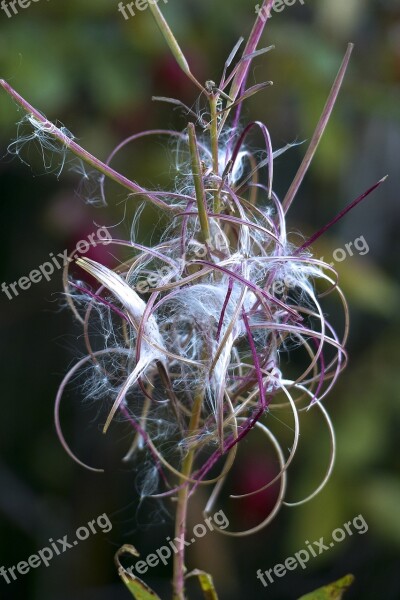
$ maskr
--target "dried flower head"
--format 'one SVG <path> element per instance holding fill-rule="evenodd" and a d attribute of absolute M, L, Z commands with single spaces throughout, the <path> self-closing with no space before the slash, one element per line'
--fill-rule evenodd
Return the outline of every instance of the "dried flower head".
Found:
<path fill-rule="evenodd" d="M 298 172 L 283 202 L 273 191 L 274 158 L 291 146 L 274 151 L 267 126 L 258 121 L 242 126 L 240 121 L 242 102 L 270 85 L 270 81 L 247 88 L 246 81 L 252 58 L 272 49 L 256 50 L 265 22 L 259 16 L 240 60 L 232 67 L 243 40 L 239 40 L 228 59 L 218 86 L 211 80 L 203 86 L 196 80 L 157 5 L 149 5 L 181 68 L 200 90 L 199 111 L 195 113 L 176 99 L 157 98 L 181 106 L 191 119 L 184 131 L 156 130 L 133 135 L 119 145 L 105 164 L 87 153 L 65 128 L 58 128 L 26 102 L 2 80 L 1 84 L 27 112 L 34 133 L 21 142 L 35 138 L 48 151 L 61 147 L 63 164 L 68 150 L 102 175 L 100 196 L 104 198 L 104 177 L 110 177 L 126 188 L 138 205 L 136 228 L 140 223 L 142 203 L 150 202 L 169 217 L 169 225 L 157 244 L 143 247 L 134 237 L 128 241 L 115 239 L 112 243 L 130 249 L 130 258 L 112 269 L 88 259 L 78 259 L 76 264 L 98 281 L 98 290 L 64 276 L 69 303 L 83 327 L 87 353 L 68 373 L 61 384 L 56 403 L 56 424 L 61 441 L 71 456 L 83 464 L 72 452 L 62 434 L 59 418 L 59 405 L 67 384 L 81 371 L 85 373 L 85 397 L 105 400 L 104 433 L 116 419 L 130 422 L 134 439 L 125 460 L 133 460 L 139 454 L 149 467 L 143 480 L 141 494 L 156 497 L 178 496 L 177 535 L 184 533 L 187 499 L 199 485 L 215 485 L 206 512 L 211 511 L 226 476 L 233 464 L 239 442 L 256 427 L 266 435 L 278 457 L 281 472 L 259 490 L 249 490 L 247 496 L 256 494 L 280 480 L 280 490 L 274 510 L 261 524 L 249 530 L 235 533 L 221 530 L 225 535 L 248 535 L 268 524 L 282 505 L 295 506 L 320 492 L 332 471 L 335 449 L 333 426 L 322 403 L 346 365 L 345 345 L 348 333 L 348 311 L 335 268 L 313 257 L 309 247 L 315 239 L 381 183 L 374 186 L 340 213 L 334 220 L 308 240 L 296 245 L 287 232 L 287 213 L 310 164 L 334 106 L 352 50 L 350 44 L 319 123 Z M 287 472 L 295 454 L 299 438 L 299 412 L 312 408 L 321 411 L 331 437 L 331 459 L 322 483 L 307 499 L 294 503 L 285 502 Z M 110 161 L 127 144 L 147 135 L 169 135 L 176 143 L 176 167 L 180 175 L 170 190 L 147 190 L 110 168 Z M 288 407 L 292 413 L 293 442 L 289 454 L 284 452 L 268 425 L 272 414 Z M 344 330 L 340 335 L 326 318 L 322 303 L 328 294 L 336 294 L 344 310 Z M 307 362 L 297 374 L 287 373 L 281 357 L 300 350 L 307 356 Z M 175 566 L 175 598 L 183 598 L 183 555 Z M 258 129 L 264 146 L 256 150 L 251 147 L 250 134 Z M 102 348 L 94 349 L 92 333 L 101 334 Z M 12 146 L 18 154 L 21 139 Z"/>

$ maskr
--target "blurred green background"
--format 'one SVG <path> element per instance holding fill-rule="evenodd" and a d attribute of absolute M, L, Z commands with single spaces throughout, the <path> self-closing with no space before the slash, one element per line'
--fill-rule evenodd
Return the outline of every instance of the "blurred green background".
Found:
<path fill-rule="evenodd" d="M 351 309 L 350 365 L 326 403 L 338 434 L 338 457 L 334 474 L 324 492 L 304 507 L 282 510 L 272 525 L 259 535 L 237 541 L 210 535 L 192 548 L 188 565 L 212 571 L 222 600 L 247 597 L 291 600 L 351 571 L 357 580 L 347 598 L 399 600 L 400 494 L 398 433 L 400 425 L 399 337 L 400 159 L 400 6 L 397 0 L 306 0 L 273 15 L 264 37 L 265 45 L 275 44 L 276 50 L 256 60 L 248 82 L 274 81 L 274 87 L 247 102 L 243 117 L 263 120 L 269 126 L 275 147 L 310 138 L 349 40 L 357 44 L 332 121 L 289 216 L 289 229 L 311 235 L 341 208 L 387 173 L 390 177 L 384 185 L 315 245 L 315 255 L 330 258 L 335 250 L 363 235 L 370 250 L 364 257 L 355 253 L 337 266 Z M 9 586 L 0 577 L 0 598 L 16 600 L 113 600 L 129 598 L 115 572 L 112 555 L 122 543 L 132 543 L 145 555 L 162 545 L 172 531 L 171 506 L 138 501 L 134 472 L 120 462 L 129 441 L 118 428 L 104 438 L 99 431 L 95 408 L 81 405 L 78 392 L 63 409 L 64 428 L 74 450 L 89 463 L 106 467 L 104 476 L 86 472 L 73 463 L 60 446 L 53 427 L 53 403 L 58 384 L 83 347 L 80 332 L 68 310 L 63 309 L 61 272 L 50 280 L 35 285 L 11 301 L 0 294 L 1 355 L 0 566 L 13 566 L 47 544 L 49 538 L 58 539 L 106 511 L 114 524 L 111 533 L 94 536 L 53 561 L 49 568 L 40 567 Z M 145 128 L 184 128 L 186 118 L 171 107 L 151 102 L 151 95 L 173 96 L 193 106 L 197 92 L 176 67 L 147 10 L 125 22 L 114 0 L 40 1 L 10 18 L 0 13 L 0 75 L 53 121 L 57 119 L 76 135 L 81 144 L 103 160 L 120 140 Z M 50 252 L 61 252 L 97 229 L 94 223 L 114 227 L 115 235 L 129 237 L 132 202 L 116 186 L 107 184 L 108 208 L 89 207 L 76 192 L 80 178 L 66 167 L 60 178 L 44 174 L 39 154 L 29 147 L 23 155 L 32 168 L 6 154 L 22 114 L 4 92 L 0 93 L 1 282 L 13 282 L 47 260 Z M 164 10 L 198 79 L 218 81 L 224 61 L 240 35 L 248 35 L 255 15 L 252 0 L 170 0 Z M 303 547 L 305 540 L 317 540 L 361 513 L 370 527 L 366 535 L 354 535 L 310 563 L 306 571 L 295 570 L 265 590 L 256 578 L 256 569 L 269 569 Z M 301 450 L 290 473 L 288 498 L 300 498 L 311 491 L 323 474 L 328 456 L 327 432 L 317 414 L 304 418 Z M 164 139 L 155 138 L 126 148 L 113 163 L 124 173 L 147 185 L 169 184 L 171 151 Z M 263 477 L 275 460 L 255 434 L 243 445 L 234 477 L 238 483 Z M 283 197 L 306 148 L 303 144 L 277 159 L 275 190 Z M 250 500 L 238 509 L 227 500 L 223 507 L 239 529 L 252 517 L 265 516 L 265 505 Z M 156 568 L 145 578 L 164 598 L 169 596 L 169 568 Z M 138 232 L 144 241 L 151 238 L 155 217 L 148 213 L 148 229 Z M 201 497 L 194 505 L 193 523 L 201 522 Z"/>

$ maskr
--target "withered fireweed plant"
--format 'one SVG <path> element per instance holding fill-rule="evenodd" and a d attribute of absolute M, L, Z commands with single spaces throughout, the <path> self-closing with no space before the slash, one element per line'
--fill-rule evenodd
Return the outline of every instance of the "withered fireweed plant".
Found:
<path fill-rule="evenodd" d="M 350 43 L 314 134 L 297 173 L 283 201 L 273 192 L 273 159 L 285 149 L 274 152 L 267 126 L 258 121 L 241 126 L 242 101 L 272 84 L 268 82 L 246 87 L 251 60 L 271 48 L 257 49 L 266 21 L 258 16 L 241 57 L 232 68 L 244 39 L 239 40 L 229 57 L 218 85 L 208 80 L 204 86 L 196 79 L 157 4 L 148 5 L 181 69 L 199 90 L 203 108 L 196 112 L 174 99 L 157 98 L 181 106 L 192 119 L 183 132 L 167 130 L 147 131 L 131 136 L 119 145 L 105 164 L 78 145 L 69 131 L 50 122 L 4 81 L 0 84 L 25 111 L 33 133 L 12 143 L 11 150 L 18 154 L 23 141 L 37 140 L 43 149 L 61 153 L 62 167 L 68 153 L 74 154 L 86 178 L 85 164 L 99 174 L 102 198 L 106 176 L 127 189 L 138 206 L 149 202 L 168 217 L 169 225 L 156 246 L 146 247 L 134 240 L 112 240 L 115 245 L 129 248 L 133 257 L 112 269 L 87 258 L 77 258 L 76 263 L 100 283 L 95 291 L 69 276 L 67 265 L 64 278 L 67 299 L 76 318 L 82 323 L 88 354 L 71 369 L 61 384 L 54 409 L 57 432 L 67 453 L 84 466 L 69 447 L 60 428 L 59 407 L 64 392 L 71 379 L 84 372 L 86 398 L 105 398 L 112 403 L 104 427 L 105 434 L 116 416 L 131 424 L 134 440 L 125 461 L 136 458 L 150 465 L 141 494 L 157 498 L 174 498 L 176 507 L 175 536 L 181 540 L 173 565 L 173 600 L 185 600 L 185 542 L 188 502 L 199 486 L 214 486 L 204 514 L 210 514 L 236 457 L 239 442 L 256 428 L 264 434 L 276 453 L 280 466 L 279 474 L 259 489 L 232 498 L 251 497 L 278 482 L 280 487 L 275 507 L 262 523 L 246 531 L 219 530 L 222 535 L 241 537 L 257 532 L 271 522 L 282 505 L 294 507 L 315 497 L 329 480 L 335 457 L 334 429 L 322 402 L 334 386 L 347 361 L 348 309 L 334 268 L 311 255 L 311 244 L 379 185 L 383 179 L 342 210 L 329 224 L 297 247 L 287 236 L 286 216 L 315 153 L 339 93 L 352 50 Z M 147 190 L 109 166 L 116 153 L 129 142 L 151 135 L 168 135 L 176 141 L 180 178 L 174 190 Z M 309 497 L 297 502 L 285 502 L 288 469 L 296 453 L 299 437 L 299 413 L 311 409 L 321 411 L 331 438 L 331 458 L 323 481 Z M 294 439 L 287 457 L 267 424 L 273 413 L 289 408 L 292 412 Z M 337 294 L 344 310 L 344 331 L 340 336 L 326 318 L 319 301 L 331 293 Z M 120 556 L 127 551 L 137 555 L 134 546 L 123 546 L 115 558 L 122 578 L 135 598 L 156 598 L 155 594 L 120 565 Z M 279 355 L 301 347 L 309 359 L 303 372 L 291 377 L 283 373 Z M 137 293 L 138 283 L 153 273 L 164 273 L 144 299 Z M 256 152 L 246 146 L 248 135 L 258 128 L 266 148 Z M 206 598 L 217 598 L 210 576 L 196 570 Z M 92 348 L 91 327 L 93 320 L 103 332 L 104 349 Z M 264 0 L 263 7 L 267 13 L 274 1 Z M 290 288 L 273 284 L 290 279 Z"/>

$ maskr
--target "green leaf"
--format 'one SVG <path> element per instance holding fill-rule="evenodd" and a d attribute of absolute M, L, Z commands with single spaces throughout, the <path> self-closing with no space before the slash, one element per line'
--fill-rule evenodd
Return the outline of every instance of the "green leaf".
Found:
<path fill-rule="evenodd" d="M 137 557 L 140 555 L 132 545 L 123 545 L 117 552 L 114 559 L 120 576 L 122 580 L 132 595 L 137 600 L 160 600 L 159 596 L 144 583 L 143 581 L 129 573 L 126 569 L 123 568 L 119 560 L 120 556 L 127 553 Z"/>
<path fill-rule="evenodd" d="M 197 569 L 193 571 L 186 575 L 186 579 L 193 577 L 197 577 L 199 581 L 205 600 L 218 600 L 218 598 L 214 585 L 213 581 L 212 576 L 205 572 Z"/>
<path fill-rule="evenodd" d="M 318 589 L 308 594 L 301 597 L 297 600 L 341 600 L 344 594 L 352 584 L 354 581 L 354 576 L 350 574 L 335 582 L 327 586 Z"/>
<path fill-rule="evenodd" d="M 157 24 L 167 43 L 175 59 L 182 70 L 202 91 L 205 91 L 203 87 L 197 80 L 191 72 L 189 65 L 173 33 L 157 4 L 154 1 L 149 3 L 149 7 Z"/>

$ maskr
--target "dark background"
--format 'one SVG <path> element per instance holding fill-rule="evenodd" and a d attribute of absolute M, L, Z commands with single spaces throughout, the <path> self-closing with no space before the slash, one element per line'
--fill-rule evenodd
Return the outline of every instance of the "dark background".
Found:
<path fill-rule="evenodd" d="M 390 177 L 384 185 L 315 245 L 315 255 L 331 257 L 334 250 L 363 235 L 371 249 L 367 255 L 349 257 L 337 266 L 351 309 L 350 365 L 326 403 L 338 434 L 338 456 L 334 474 L 325 490 L 312 502 L 298 509 L 283 509 L 269 529 L 253 537 L 233 541 L 210 534 L 190 550 L 189 565 L 212 571 L 222 600 L 247 597 L 291 600 L 351 571 L 357 579 L 348 599 L 400 599 L 399 553 L 400 535 L 399 424 L 399 307 L 400 63 L 400 7 L 397 0 L 307 1 L 273 15 L 263 39 L 277 49 L 254 62 L 249 82 L 274 80 L 274 87 L 247 102 L 243 117 L 263 120 L 270 129 L 275 147 L 310 138 L 349 40 L 357 46 L 331 123 L 288 219 L 289 229 L 312 234 L 341 208 L 387 173 Z M 32 600 L 95 600 L 129 598 L 113 566 L 113 554 L 122 543 L 133 543 L 144 556 L 160 546 L 172 531 L 172 506 L 138 501 L 134 472 L 119 461 L 130 443 L 123 430 L 116 428 L 103 438 L 96 420 L 96 406 L 81 403 L 78 388 L 62 409 L 63 426 L 71 446 L 86 462 L 105 467 L 104 476 L 86 472 L 72 462 L 60 446 L 53 425 L 53 406 L 58 383 L 82 350 L 80 331 L 63 305 L 61 273 L 56 273 L 50 282 L 38 283 L 11 301 L 0 294 L 1 358 L 0 565 L 13 566 L 46 545 L 49 538 L 63 537 L 106 511 L 114 525 L 110 534 L 99 533 L 53 561 L 49 568 L 41 567 L 8 586 L 0 577 L 0 598 Z M 40 1 L 10 18 L 0 13 L 0 74 L 49 119 L 61 121 L 87 149 L 103 160 L 122 138 L 146 128 L 185 126 L 185 118 L 170 107 L 150 102 L 152 94 L 177 97 L 192 106 L 197 92 L 175 65 L 148 10 L 125 22 L 114 0 Z M 132 208 L 123 191 L 107 183 L 108 208 L 89 207 L 76 192 L 81 179 L 66 166 L 60 178 L 46 173 L 34 146 L 26 147 L 23 155 L 30 167 L 7 155 L 7 146 L 16 136 L 16 124 L 23 116 L 4 92 L 0 92 L 0 272 L 0 282 L 14 282 L 48 259 L 49 254 L 71 249 L 100 225 L 116 225 L 113 233 L 129 237 Z M 248 35 L 255 15 L 252 0 L 170 0 L 164 11 L 199 80 L 218 79 L 225 59 L 240 35 Z M 310 563 L 305 571 L 296 570 L 265 590 L 256 579 L 256 569 L 269 569 L 303 547 L 305 540 L 317 540 L 361 513 L 370 527 L 366 535 L 354 535 Z M 288 497 L 295 499 L 308 494 L 322 477 L 327 459 L 327 437 L 323 422 L 313 415 L 304 422 L 300 453 L 290 472 Z M 169 184 L 171 149 L 164 139 L 155 138 L 127 148 L 114 163 L 122 172 L 146 185 Z M 247 477 L 262 477 L 274 460 L 255 436 L 244 443 L 234 477 L 239 484 Z M 276 162 L 276 190 L 283 198 L 305 150 L 304 145 L 291 150 Z M 223 506 L 240 529 L 250 515 L 263 516 L 266 507 L 253 502 L 235 509 L 228 500 Z M 145 578 L 163 598 L 168 597 L 169 569 L 154 568 Z M 139 236 L 150 240 L 155 218 L 150 212 Z M 200 496 L 193 513 L 193 523 L 202 522 Z"/>

